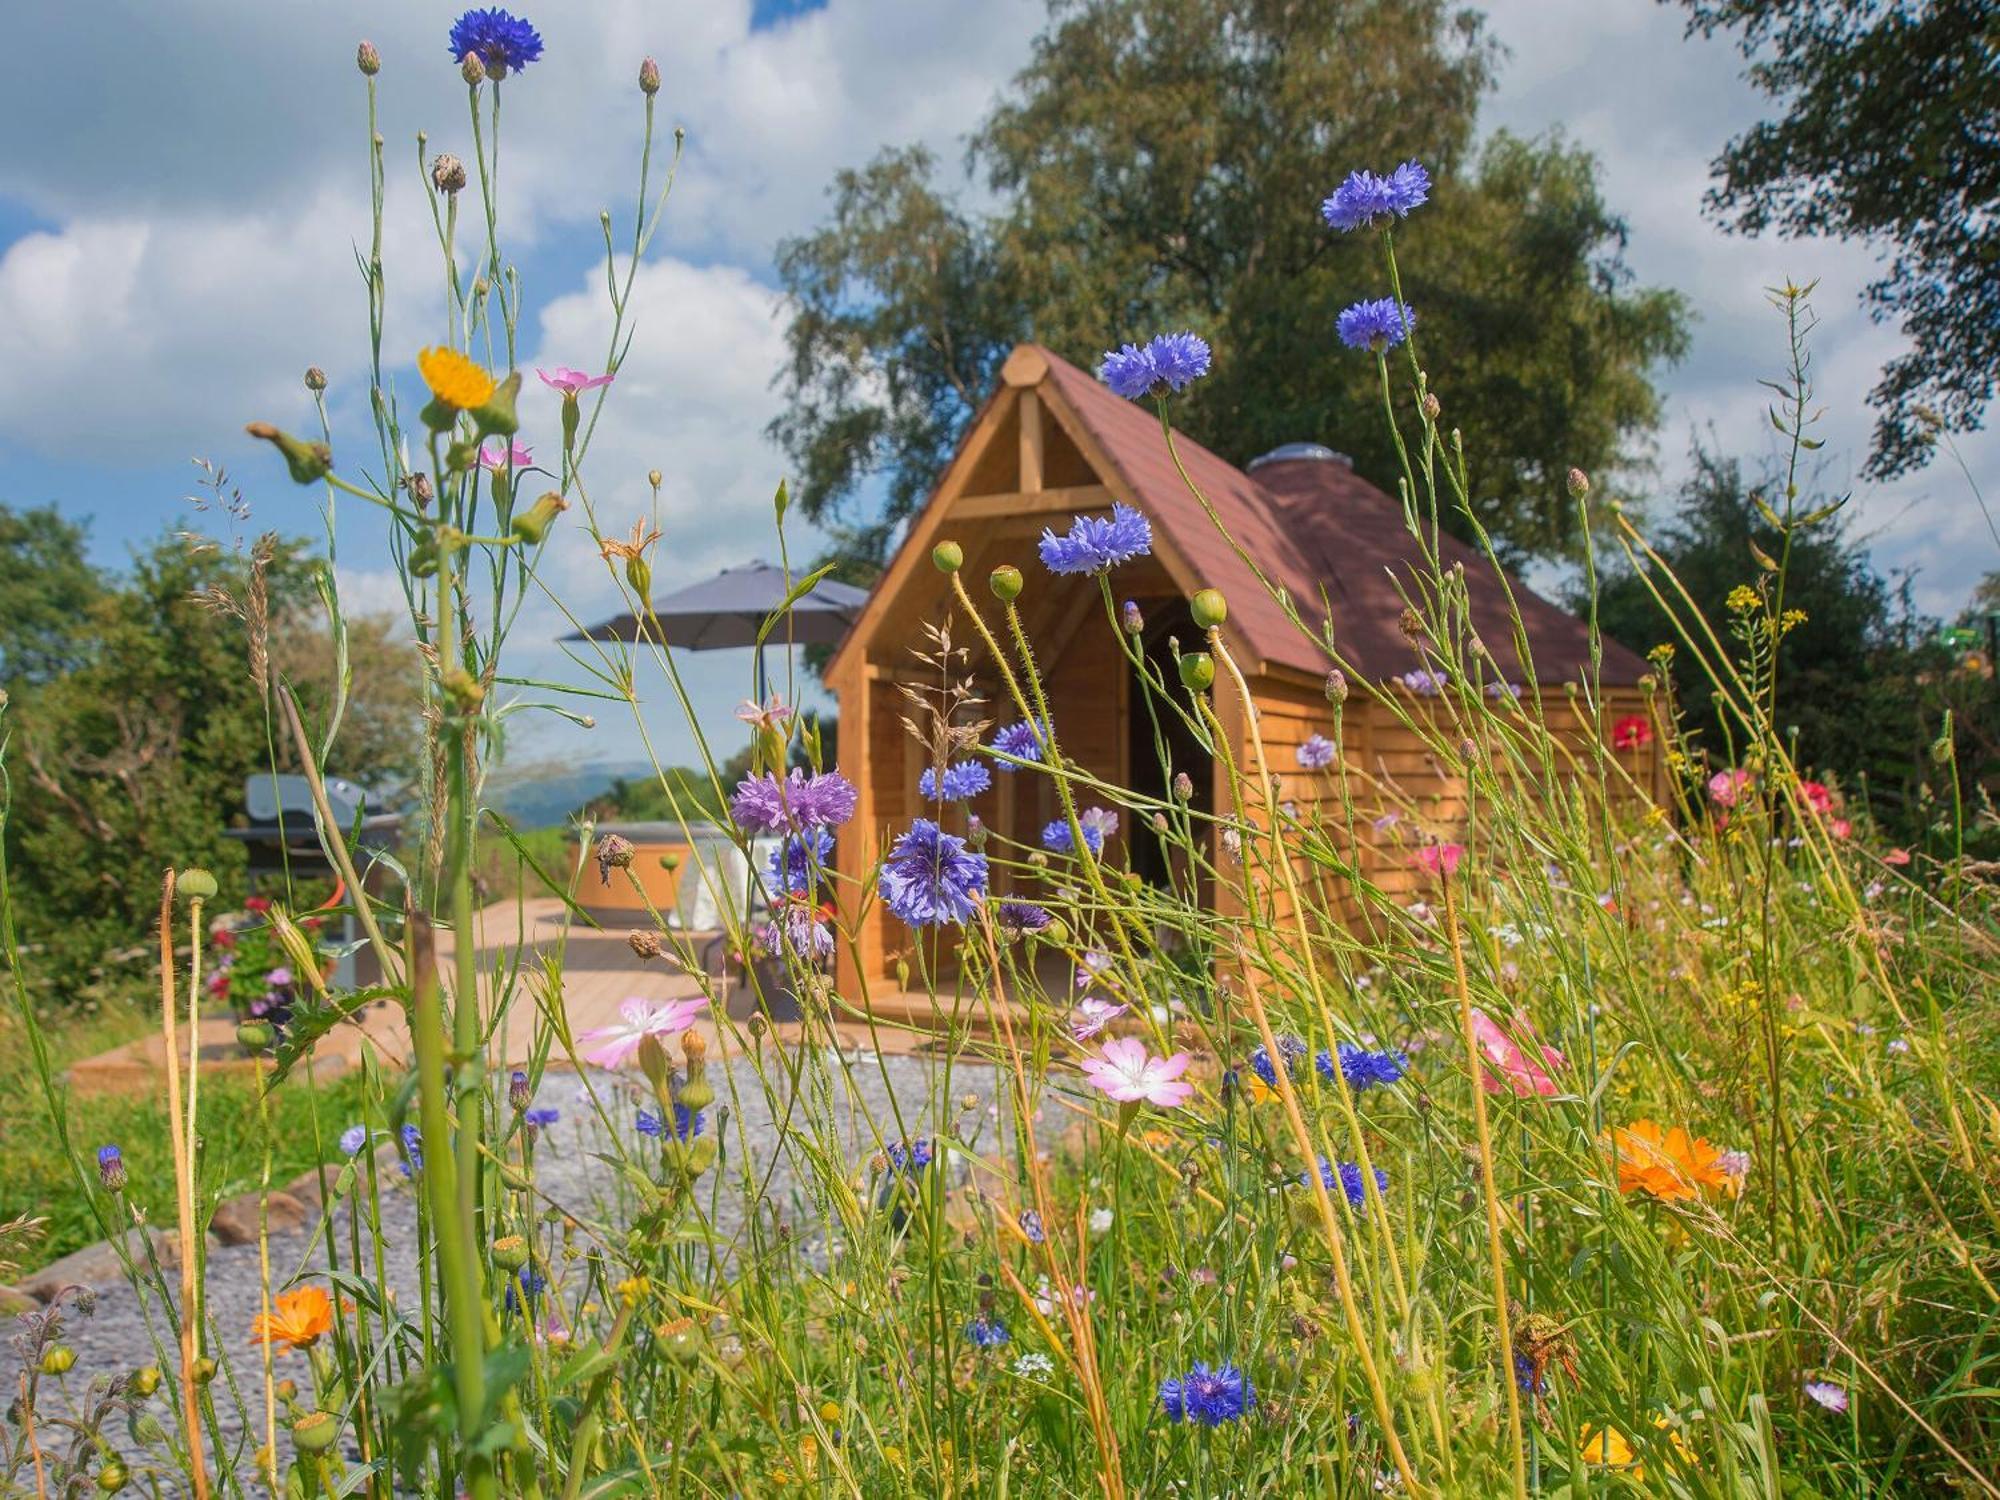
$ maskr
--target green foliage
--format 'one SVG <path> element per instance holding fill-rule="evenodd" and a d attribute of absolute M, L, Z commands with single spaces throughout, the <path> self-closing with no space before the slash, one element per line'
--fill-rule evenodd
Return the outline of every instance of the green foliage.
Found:
<path fill-rule="evenodd" d="M 83 628 L 102 585 L 84 557 L 84 528 L 64 518 L 53 506 L 19 512 L 0 505 L 0 576 L 8 581 L 0 593 L 0 685 L 16 693 L 29 684 L 45 682 L 78 666 L 87 653 Z"/>
<path fill-rule="evenodd" d="M 964 206 L 921 148 L 892 151 L 836 179 L 828 223 L 779 247 L 779 272 L 793 303 L 784 383 L 792 408 L 772 426 L 798 465 L 801 505 L 817 520 L 838 522 L 844 551 L 877 560 L 893 525 L 925 495 L 1013 342 L 1032 337 L 1087 367 L 1118 341 L 1187 326 L 1212 340 L 1217 362 L 1177 415 L 1192 434 L 1238 463 L 1284 441 L 1319 438 L 1351 452 L 1361 472 L 1392 490 L 1399 472 L 1373 364 L 1338 345 L 1333 322 L 1348 303 L 1387 293 L 1367 238 L 1334 235 L 1315 208 L 1350 168 L 1423 159 L 1438 181 L 1425 232 L 1403 259 L 1403 289 L 1425 328 L 1427 358 L 1450 374 L 1445 401 L 1482 419 L 1466 428 L 1474 510 L 1516 557 L 1565 549 L 1563 476 L 1572 464 L 1607 473 L 1629 460 L 1659 411 L 1649 371 L 1684 348 L 1685 307 L 1675 294 L 1633 286 L 1622 261 L 1624 226 L 1602 201 L 1591 156 L 1559 138 L 1530 142 L 1500 132 L 1474 151 L 1477 103 L 1491 80 L 1492 52 L 1478 19 L 1434 0 L 1058 0 L 1029 66 L 973 139 L 971 160 L 999 201 L 989 214 Z"/>
<path fill-rule="evenodd" d="M 1716 160 L 1709 207 L 1735 230 L 1858 239 L 1886 251 L 1887 271 L 1864 294 L 1876 317 L 1900 321 L 1911 347 L 1889 363 L 1870 400 L 1880 410 L 1868 472 L 1882 478 L 1906 473 L 1929 462 L 1938 430 L 1974 431 L 1993 396 L 2000 359 L 2000 157 L 1992 146 L 2000 130 L 2000 4 L 1993 0 L 1940 0 L 1922 5 L 1882 0 L 1677 0 L 1689 9 L 1691 32 L 1736 32 L 1752 80 L 1782 113 L 1739 134 Z"/>
<path fill-rule="evenodd" d="M 2000 707 L 1993 685 L 1936 644 L 1933 623 L 1919 619 L 1876 572 L 1839 513 L 1795 533 L 1789 553 L 1784 604 L 1806 618 L 1784 638 L 1779 658 L 1781 728 L 1796 732 L 1796 758 L 1802 767 L 1838 777 L 1899 837 L 1918 837 L 1950 797 L 1929 752 L 1950 711 L 1968 781 L 1996 772 Z M 1729 595 L 1760 574 L 1753 549 L 1772 559 L 1784 551 L 1782 535 L 1759 510 L 1759 499 L 1782 492 L 1782 481 L 1750 482 L 1736 460 L 1697 447 L 1693 471 L 1681 490 L 1679 516 L 1655 540 L 1656 550 L 1695 606 L 1712 622 L 1730 618 Z M 1715 686 L 1689 650 L 1677 650 L 1670 670 L 1687 739 L 1717 767 L 1739 764 L 1747 748 L 1741 731 L 1724 712 Z M 1596 608 L 1605 633 L 1643 654 L 1667 637 L 1653 590 L 1672 591 L 1665 572 L 1655 566 L 1642 575 L 1627 568 L 1602 578 Z M 1801 499 L 1800 514 L 1817 509 L 1824 499 Z"/>

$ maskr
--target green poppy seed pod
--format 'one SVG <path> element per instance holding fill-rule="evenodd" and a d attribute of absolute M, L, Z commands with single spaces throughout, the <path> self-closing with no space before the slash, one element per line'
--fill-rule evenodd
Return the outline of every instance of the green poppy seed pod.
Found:
<path fill-rule="evenodd" d="M 158 1389 L 162 1381 L 162 1373 L 158 1366 L 150 1365 L 141 1368 L 134 1372 L 128 1381 L 128 1388 L 137 1396 L 143 1399 L 152 1396 Z"/>
<path fill-rule="evenodd" d="M 289 1405 L 297 1400 L 298 1386 L 296 1380 L 289 1378 L 284 1378 L 275 1383 L 274 1393 L 279 1400 Z"/>
<path fill-rule="evenodd" d="M 308 367 L 304 374 L 304 384 L 309 391 L 316 394 L 324 391 L 327 387 L 328 381 L 324 370 L 315 365 Z"/>
<path fill-rule="evenodd" d="M 381 65 L 381 58 L 378 50 L 372 42 L 365 39 L 358 44 L 356 57 L 357 67 L 363 75 L 373 77 L 379 73 Z"/>
<path fill-rule="evenodd" d="M 517 1271 L 527 1264 L 529 1257 L 529 1248 L 525 1239 L 519 1235 L 508 1235 L 493 1240 L 491 1247 L 491 1257 L 495 1265 L 510 1271 Z"/>
<path fill-rule="evenodd" d="M 498 384 L 486 402 L 472 413 L 476 426 L 483 435 L 510 437 L 519 431 L 519 425 L 516 404 L 522 381 L 521 371 L 510 371 L 506 379 Z"/>
<path fill-rule="evenodd" d="M 1589 493 L 1591 485 L 1587 474 L 1579 468 L 1573 467 L 1568 470 L 1566 478 L 1566 488 L 1573 499 L 1582 499 Z"/>
<path fill-rule="evenodd" d="M 239 1024 L 236 1033 L 238 1042 L 247 1050 L 254 1053 L 264 1051 L 270 1047 L 275 1038 L 275 1030 L 269 1022 L 261 1019 L 251 1019 Z"/>
<path fill-rule="evenodd" d="M 448 445 L 445 457 L 445 470 L 450 473 L 464 473 L 470 471 L 479 460 L 480 445 L 476 441 L 460 439 Z"/>
<path fill-rule="evenodd" d="M 114 1460 L 105 1464 L 98 1474 L 95 1485 L 102 1494 L 115 1494 L 127 1487 L 129 1475 L 123 1464 Z"/>
<path fill-rule="evenodd" d="M 1197 592 L 1190 602 L 1191 612 L 1196 626 L 1204 631 L 1212 630 L 1223 624 L 1227 617 L 1227 607 L 1225 598 L 1219 590 L 1209 588 Z"/>
<path fill-rule="evenodd" d="M 1182 656 L 1179 661 L 1180 677 L 1185 687 L 1194 692 L 1204 692 L 1212 687 L 1215 677 L 1215 665 L 1212 657 L 1206 653 L 1191 653 Z"/>
<path fill-rule="evenodd" d="M 468 86 L 476 87 L 486 79 L 487 72 L 478 52 L 469 51 L 461 58 L 461 77 Z"/>
<path fill-rule="evenodd" d="M 695 1078 L 683 1085 L 678 1092 L 678 1102 L 690 1110 L 698 1112 L 710 1106 L 715 1100 L 715 1091 L 705 1078 Z"/>
<path fill-rule="evenodd" d="M 43 1374 L 57 1376 L 65 1374 L 73 1368 L 77 1359 L 76 1350 L 66 1345 L 57 1344 L 50 1346 L 43 1351 L 40 1361 L 40 1369 Z"/>
<path fill-rule="evenodd" d="M 948 575 L 957 573 L 962 566 L 964 559 L 962 547 L 956 541 L 943 541 L 934 547 L 932 553 L 932 561 L 939 571 Z"/>
<path fill-rule="evenodd" d="M 511 529 L 514 535 L 528 545 L 540 545 L 556 516 L 567 508 L 567 504 L 557 492 L 545 492 L 529 509 L 514 516 L 511 523 Z"/>
<path fill-rule="evenodd" d="M 717 1147 L 714 1138 L 704 1135 L 687 1144 L 686 1166 L 690 1176 L 700 1176 L 713 1165 L 717 1155 Z"/>
<path fill-rule="evenodd" d="M 442 675 L 441 684 L 446 695 L 461 712 L 469 713 L 476 712 L 483 703 L 486 691 L 484 685 L 465 668 L 454 668 Z"/>
<path fill-rule="evenodd" d="M 218 886 L 215 875 L 201 867 L 188 867 L 178 872 L 176 878 L 176 887 L 180 894 L 190 900 L 209 900 L 217 896 Z"/>
<path fill-rule="evenodd" d="M 339 1435 L 339 1420 L 333 1413 L 316 1409 L 299 1418 L 293 1425 L 292 1434 L 295 1444 L 300 1451 L 306 1453 L 324 1452 L 332 1447 Z"/>
<path fill-rule="evenodd" d="M 426 537 L 419 540 L 411 549 L 407 557 L 408 570 L 412 577 L 422 579 L 435 576 L 439 570 L 439 559 L 436 547 L 430 538 Z"/>
<path fill-rule="evenodd" d="M 196 1384 L 205 1386 L 213 1382 L 218 1372 L 216 1361 L 208 1357 L 203 1357 L 195 1361 L 191 1373 Z"/>
<path fill-rule="evenodd" d="M 657 493 L 663 484 L 663 473 L 656 468 L 649 470 L 647 478 L 650 488 Z"/>
<path fill-rule="evenodd" d="M 657 62 L 650 56 L 643 59 L 639 72 L 638 82 L 643 94 L 649 96 L 657 95 L 661 86 L 661 74 Z"/>
<path fill-rule="evenodd" d="M 1001 565 L 993 570 L 989 578 L 989 587 L 994 596 L 1003 602 L 1010 602 L 1018 598 L 1022 590 L 1024 581 L 1019 569 L 1011 565 Z"/>
<path fill-rule="evenodd" d="M 321 481 L 331 472 L 333 467 L 330 447 L 323 442 L 308 442 L 283 431 L 272 424 L 260 421 L 247 424 L 245 430 L 249 436 L 272 443 L 285 459 L 291 477 L 296 483 L 307 484 Z"/>
<path fill-rule="evenodd" d="M 681 862 L 679 854 L 669 853 L 659 856 L 659 863 L 662 868 L 669 871 L 677 870 Z"/>

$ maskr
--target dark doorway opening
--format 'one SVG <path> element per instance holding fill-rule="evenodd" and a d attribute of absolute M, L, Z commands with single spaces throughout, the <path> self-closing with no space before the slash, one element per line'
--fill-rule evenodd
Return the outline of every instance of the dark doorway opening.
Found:
<path fill-rule="evenodd" d="M 1184 773 L 1193 784 L 1187 807 L 1195 815 L 1194 834 L 1199 844 L 1213 805 L 1214 774 L 1211 757 L 1184 719 L 1170 705 L 1149 700 L 1138 683 L 1132 685 L 1126 728 L 1132 791 L 1173 805 L 1172 783 L 1176 773 Z M 1138 601 L 1145 623 L 1140 638 L 1147 658 L 1182 708 L 1186 708 L 1174 642 L 1183 650 L 1196 650 L 1202 639 L 1184 599 L 1174 597 Z M 1140 816 L 1130 830 L 1129 846 L 1133 869 L 1149 884 L 1208 902 L 1206 882 L 1197 875 L 1191 888 L 1188 854 L 1155 831 L 1148 817 Z"/>

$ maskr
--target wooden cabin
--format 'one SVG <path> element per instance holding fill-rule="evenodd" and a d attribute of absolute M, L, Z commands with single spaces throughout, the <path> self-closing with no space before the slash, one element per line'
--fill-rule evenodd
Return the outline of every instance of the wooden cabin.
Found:
<path fill-rule="evenodd" d="M 1150 518 L 1153 554 L 1113 571 L 1114 598 L 1138 603 L 1147 649 L 1177 684 L 1170 638 L 1193 650 L 1201 643 L 1186 601 L 1201 588 L 1220 588 L 1229 603 L 1223 639 L 1246 675 L 1280 798 L 1302 805 L 1336 796 L 1332 777 L 1301 770 L 1296 752 L 1312 733 L 1334 736 L 1325 652 L 1294 625 L 1216 528 L 1176 471 L 1154 412 L 1113 395 L 1091 375 L 1037 345 L 1020 345 L 1003 364 L 1000 387 L 987 399 L 824 675 L 839 704 L 841 767 L 859 788 L 858 814 L 836 846 L 839 873 L 857 879 L 913 817 L 935 813 L 916 790 L 928 753 L 903 725 L 911 710 L 898 681 L 937 681 L 916 662 L 927 624 L 954 616 L 949 582 L 930 559 L 938 541 L 961 544 L 967 587 L 992 623 L 1000 618 L 985 582 L 992 567 L 1012 562 L 1027 578 L 1018 606 L 1037 653 L 1063 752 L 1099 778 L 1159 798 L 1169 783 L 1095 579 L 1049 575 L 1036 557 L 1041 531 L 1123 501 Z M 1422 663 L 1400 626 L 1416 550 L 1398 503 L 1359 476 L 1345 458 L 1315 444 L 1290 444 L 1239 469 L 1184 436 L 1175 438 L 1182 460 L 1232 536 L 1317 630 L 1328 603 L 1335 642 L 1357 681 L 1344 707 L 1338 744 L 1356 801 L 1386 814 L 1362 865 L 1386 891 L 1415 890 L 1409 840 L 1451 834 L 1465 811 L 1461 785 L 1389 703 L 1419 717 L 1439 707 L 1396 680 Z M 1639 656 L 1604 642 L 1597 703 L 1567 687 L 1592 678 L 1585 624 L 1513 582 L 1549 726 L 1578 746 L 1647 708 Z M 1491 652 L 1495 681 L 1522 682 L 1506 594 L 1475 550 L 1446 536 L 1437 541 L 1441 566 L 1465 565 L 1473 626 Z M 1016 772 L 970 805 L 988 828 L 1032 848 L 1059 808 L 1048 776 Z M 882 997 L 911 933 L 877 902 L 857 935 L 858 965 L 843 947 L 840 991 L 851 997 Z M 967 622 L 953 619 L 951 632 L 986 700 L 979 715 L 1001 725 L 1020 719 Z M 1191 773 L 1198 808 L 1228 806 L 1225 775 L 1183 730 L 1171 736 L 1172 769 Z M 1112 857 L 1153 878 L 1164 851 L 1126 812 Z M 1212 697 L 1242 764 L 1255 763 L 1238 696 L 1219 681 Z M 1643 788 L 1655 783 L 1657 736 L 1616 753 Z M 947 827 L 965 820 L 964 806 L 947 810 Z"/>

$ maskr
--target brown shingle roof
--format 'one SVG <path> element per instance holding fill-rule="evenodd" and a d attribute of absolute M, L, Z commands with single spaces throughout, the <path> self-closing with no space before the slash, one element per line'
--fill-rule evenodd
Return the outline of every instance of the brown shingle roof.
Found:
<path fill-rule="evenodd" d="M 1320 624 L 1322 588 L 1329 600 L 1337 648 L 1357 669 L 1376 681 L 1409 670 L 1419 661 L 1398 627 L 1404 603 L 1396 578 L 1414 600 L 1417 546 L 1406 529 L 1400 505 L 1340 461 L 1304 459 L 1260 464 L 1252 476 L 1177 433 L 1175 444 L 1190 476 L 1208 498 L 1229 532 L 1276 584 L 1286 590 L 1309 628 Z M 1048 363 L 1048 378 L 1110 463 L 1139 507 L 1201 574 L 1201 583 L 1223 590 L 1242 639 L 1262 662 L 1318 674 L 1329 665 L 1324 653 L 1303 637 L 1215 528 L 1176 472 L 1157 420 L 1150 409 L 1117 397 L 1087 373 L 1039 346 Z M 1511 583 L 1540 681 L 1582 680 L 1589 671 L 1589 644 L 1585 624 L 1515 581 Z M 1474 627 L 1511 679 L 1520 676 L 1507 600 L 1487 561 L 1466 543 L 1441 535 L 1437 548 L 1442 567 L 1464 563 Z M 1637 655 L 1606 639 L 1600 679 L 1607 684 L 1631 685 L 1648 669 Z"/>

